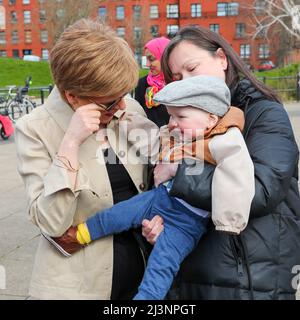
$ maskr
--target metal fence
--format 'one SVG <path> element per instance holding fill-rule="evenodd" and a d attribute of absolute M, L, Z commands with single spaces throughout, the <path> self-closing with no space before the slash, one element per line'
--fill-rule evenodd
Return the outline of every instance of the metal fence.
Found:
<path fill-rule="evenodd" d="M 275 91 L 277 92 L 280 97 L 284 100 L 295 100 L 300 101 L 300 74 L 298 74 L 294 76 L 290 76 L 268 77 L 258 77 L 258 79 L 270 87 Z"/>
<path fill-rule="evenodd" d="M 49 86 L 45 86 L 29 87 L 28 94 L 31 98 L 31 99 L 35 101 L 37 106 L 44 104 L 45 98 L 49 95 L 53 88 L 53 85 L 50 84 Z M 3 88 L 0 88 L 0 95 L 6 95 L 11 87 L 16 87 L 12 90 L 15 91 L 18 89 L 18 86 L 12 86 L 14 85 L 10 86 L 7 86 Z"/>

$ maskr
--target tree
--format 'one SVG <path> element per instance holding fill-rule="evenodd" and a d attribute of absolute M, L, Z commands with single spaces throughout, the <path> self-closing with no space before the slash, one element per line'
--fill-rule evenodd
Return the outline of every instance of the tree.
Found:
<path fill-rule="evenodd" d="M 93 0 L 84 0 L 84 5 L 82 0 L 46 0 L 41 2 L 39 10 L 45 11 L 45 23 L 44 21 L 45 28 L 48 32 L 49 44 L 55 43 L 65 28 L 72 24 L 79 19 L 84 18 L 90 17 L 95 10 L 97 5 L 97 1 Z"/>
<path fill-rule="evenodd" d="M 255 32 L 253 36 L 255 37 L 262 33 L 267 34 L 269 30 L 277 27 L 284 30 L 287 35 L 294 38 L 299 41 L 300 39 L 300 0 L 260 0 L 254 1 L 253 8 L 253 17 L 256 24 Z"/>
<path fill-rule="evenodd" d="M 261 39 L 260 44 L 265 43 L 269 45 L 276 57 L 276 61 L 278 65 L 283 64 L 288 55 L 292 54 L 293 50 L 299 48 L 300 38 L 300 0 L 245 0 L 241 3 L 241 7 L 245 9 L 250 17 L 250 24 L 248 28 L 248 35 L 255 39 Z"/>

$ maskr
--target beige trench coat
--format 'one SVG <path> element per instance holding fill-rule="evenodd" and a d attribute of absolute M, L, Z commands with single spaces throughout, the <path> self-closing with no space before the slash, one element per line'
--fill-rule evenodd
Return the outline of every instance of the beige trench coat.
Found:
<path fill-rule="evenodd" d="M 98 152 L 99 144 L 94 133 L 80 146 L 79 157 L 80 167 L 77 178 L 75 190 L 72 190 L 66 170 L 53 164 L 53 158 L 58 150 L 73 113 L 71 109 L 61 98 L 56 87 L 50 95 L 44 106 L 39 107 L 30 114 L 19 120 L 16 127 L 16 140 L 18 160 L 18 170 L 24 181 L 28 200 L 28 211 L 31 221 L 43 231 L 52 236 L 59 236 L 72 225 L 80 223 L 98 211 L 112 206 L 113 200 L 111 188 L 106 168 L 103 162 L 102 152 Z M 40 299 L 109 299 L 111 295 L 113 255 L 113 240 L 112 236 L 96 241 L 70 258 L 65 258 L 41 236 L 35 259 L 29 294 Z M 124 156 L 131 153 L 131 157 L 136 157 L 131 145 L 118 140 L 118 118 L 122 113 L 118 111 L 108 127 L 116 133 L 117 140 L 108 133 L 109 142 L 121 161 Z M 137 112 L 136 116 L 132 116 L 131 127 L 136 127 L 154 130 L 158 128 L 145 117 L 144 111 L 136 101 L 130 98 L 126 98 L 127 111 Z M 143 191 L 145 187 L 147 174 L 147 164 L 125 164 L 125 167 L 139 192 Z"/>

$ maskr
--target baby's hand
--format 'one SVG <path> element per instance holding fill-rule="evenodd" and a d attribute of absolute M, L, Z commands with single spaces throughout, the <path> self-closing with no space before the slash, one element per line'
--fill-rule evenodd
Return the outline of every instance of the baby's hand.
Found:
<path fill-rule="evenodd" d="M 163 220 L 160 216 L 156 215 L 150 221 L 146 219 L 145 218 L 142 222 L 142 234 L 147 240 L 150 244 L 154 245 L 158 237 L 163 230 Z"/>
<path fill-rule="evenodd" d="M 175 176 L 178 167 L 178 163 L 160 163 L 158 164 L 157 164 L 154 170 L 154 182 L 156 187 L 160 184 L 165 182 L 169 180 Z"/>

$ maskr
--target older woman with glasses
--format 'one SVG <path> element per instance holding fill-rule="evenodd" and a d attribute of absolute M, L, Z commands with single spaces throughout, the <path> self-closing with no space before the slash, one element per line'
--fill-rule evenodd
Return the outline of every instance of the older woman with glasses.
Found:
<path fill-rule="evenodd" d="M 142 128 L 148 131 L 157 131 L 157 127 L 147 119 L 143 110 L 136 101 L 125 96 L 136 86 L 138 79 L 138 68 L 131 50 L 125 41 L 117 36 L 111 29 L 97 22 L 83 19 L 66 29 L 51 51 L 50 64 L 52 73 L 56 86 L 43 106 L 18 121 L 16 131 L 16 140 L 19 163 L 18 169 L 25 183 L 28 200 L 28 213 L 32 222 L 44 233 L 54 237 L 60 236 L 72 225 L 76 225 L 98 211 L 109 207 L 118 202 L 129 198 L 146 189 L 148 172 L 148 167 L 137 155 L 133 147 L 133 141 L 128 138 L 132 130 Z M 68 259 L 55 250 L 45 238 L 41 237 L 36 256 L 29 292 L 30 297 L 41 299 L 131 299 L 136 292 L 144 271 L 143 240 L 139 232 L 129 230 L 118 235 L 101 240 Z M 128 136 L 120 124 L 128 121 Z M 114 161 L 107 161 L 107 154 L 114 155 Z"/>

